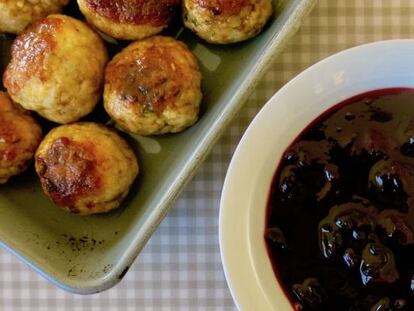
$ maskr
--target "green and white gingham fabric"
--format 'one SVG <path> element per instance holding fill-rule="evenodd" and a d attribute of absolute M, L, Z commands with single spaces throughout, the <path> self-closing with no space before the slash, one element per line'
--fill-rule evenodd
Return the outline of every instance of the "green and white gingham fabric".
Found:
<path fill-rule="evenodd" d="M 414 38 L 414 0 L 320 0 L 313 12 L 304 22 L 303 26 L 290 42 L 282 55 L 278 57 L 246 104 L 214 148 L 211 154 L 182 194 L 174 207 L 152 238 L 121 283 L 108 291 L 91 296 L 77 296 L 56 288 L 5 251 L 0 250 L 0 310 L 12 311 L 31 310 L 53 311 L 136 310 L 235 310 L 224 276 L 220 260 L 218 240 L 218 224 L 219 200 L 225 173 L 234 150 L 246 127 L 262 106 L 273 93 L 305 68 L 329 55 L 352 46 L 374 41 L 396 38 Z"/>

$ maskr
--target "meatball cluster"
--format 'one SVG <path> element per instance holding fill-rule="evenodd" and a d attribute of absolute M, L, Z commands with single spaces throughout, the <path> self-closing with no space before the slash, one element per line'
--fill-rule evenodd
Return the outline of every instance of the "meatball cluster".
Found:
<path fill-rule="evenodd" d="M 138 163 L 134 153 L 123 139 L 114 132 L 103 126 L 93 123 L 75 123 L 91 112 L 101 98 L 104 90 L 104 106 L 108 113 L 122 129 L 135 134 L 147 135 L 179 132 L 197 122 L 201 97 L 201 76 L 196 59 L 186 45 L 172 38 L 157 36 L 134 42 L 114 57 L 107 67 L 108 56 L 104 43 L 97 33 L 84 23 L 69 16 L 53 14 L 33 22 L 13 43 L 10 62 L 3 75 L 3 83 L 12 99 L 22 108 L 13 108 L 13 114 L 7 109 L 0 117 L 6 121 L 0 126 L 0 149 L 2 157 L 0 164 L 0 182 L 6 182 L 8 178 L 24 170 L 40 142 L 41 132 L 35 122 L 23 109 L 31 110 L 50 121 L 66 125 L 55 128 L 44 138 L 36 152 L 35 166 L 45 193 L 58 205 L 74 213 L 85 215 L 106 212 L 118 207 L 127 194 L 138 173 Z M 95 25 L 85 8 L 89 8 L 106 20 L 110 34 L 118 38 L 142 38 L 158 32 L 168 25 L 178 1 L 174 0 L 161 2 L 146 1 L 79 1 L 78 2 L 89 21 L 105 32 L 105 26 Z M 4 95 L 1 102 L 8 102 L 12 102 Z M 16 148 L 21 148 L 25 151 L 17 154 Z M 32 130 L 23 120 L 31 124 Z M 25 124 L 17 129 L 19 123 Z"/>
<path fill-rule="evenodd" d="M 260 32 L 272 13 L 271 0 L 113 0 L 76 0 L 80 10 L 86 19 L 86 23 L 60 13 L 70 0 L 0 0 L 0 33 L 18 34 L 11 48 L 11 59 L 1 79 L 9 95 L 0 92 L 0 183 L 5 183 L 10 177 L 25 171 L 35 153 L 35 168 L 39 176 L 43 190 L 55 203 L 72 212 L 83 215 L 106 212 L 118 207 L 127 194 L 138 173 L 138 162 L 134 153 L 127 144 L 117 133 L 102 125 L 81 120 L 93 111 L 98 103 L 103 99 L 103 107 L 119 129 L 137 135 L 158 135 L 181 132 L 198 121 L 202 99 L 202 77 L 196 57 L 185 44 L 171 37 L 157 35 L 171 23 L 179 9 L 186 26 L 208 42 L 226 44 L 249 39 Z M 113 42 L 107 36 L 122 40 L 136 40 L 121 50 L 113 46 L 109 49 L 114 56 L 110 62 L 104 40 Z M 42 130 L 28 111 L 34 112 L 45 119 L 47 128 L 54 127 L 52 123 L 63 124 L 51 130 L 41 142 Z"/>
<path fill-rule="evenodd" d="M 10 177 L 14 176 L 26 170 L 34 153 L 42 138 L 42 130 L 35 120 L 29 114 L 18 107 L 13 103 L 6 93 L 0 91 L 0 184 L 6 183 Z"/>
<path fill-rule="evenodd" d="M 246 40 L 255 36 L 261 31 L 273 12 L 272 0 L 183 0 L 181 5 L 183 21 L 186 27 L 208 42 L 222 44 L 227 44 Z M 89 22 L 102 32 L 117 39 L 132 40 L 141 39 L 159 33 L 168 26 L 181 2 L 177 0 L 117 0 L 113 1 L 107 0 L 78 0 L 79 7 Z"/>
<path fill-rule="evenodd" d="M 67 5 L 70 0 L 2 0 L 0 3 L 0 32 L 19 34 L 29 25 L 33 22 L 50 14 L 59 13 L 64 6 Z"/>

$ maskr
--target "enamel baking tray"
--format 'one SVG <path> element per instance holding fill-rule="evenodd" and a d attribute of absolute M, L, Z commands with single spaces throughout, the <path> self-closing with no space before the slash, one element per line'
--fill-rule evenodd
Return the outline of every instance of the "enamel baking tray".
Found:
<path fill-rule="evenodd" d="M 280 0 L 274 2 L 275 14 L 263 32 L 257 37 L 246 42 L 227 46 L 218 46 L 207 44 L 188 31 L 183 29 L 178 19 L 166 33 L 184 41 L 191 48 L 198 58 L 203 75 L 203 90 L 204 96 L 200 121 L 191 128 L 180 134 L 157 137 L 144 137 L 124 135 L 133 147 L 140 161 L 141 172 L 128 197 L 121 208 L 104 215 L 82 217 L 71 214 L 54 206 L 42 192 L 39 183 L 32 167 L 25 173 L 11 180 L 8 184 L 0 186 L 0 244 L 57 286 L 74 293 L 90 294 L 102 291 L 111 287 L 121 280 L 138 254 L 167 213 L 180 191 L 193 174 L 256 84 L 264 71 L 299 27 L 302 20 L 315 4 L 316 0 Z M 9 59 L 9 52 L 13 37 L 0 35 L 0 74 L 2 74 Z M 100 104 L 96 111 L 86 119 L 110 123 Z M 112 42 L 107 44 L 111 55 L 123 47 L 123 43 Z M 79 17 L 75 0 L 65 13 Z M 51 124 L 45 124 L 46 129 Z"/>

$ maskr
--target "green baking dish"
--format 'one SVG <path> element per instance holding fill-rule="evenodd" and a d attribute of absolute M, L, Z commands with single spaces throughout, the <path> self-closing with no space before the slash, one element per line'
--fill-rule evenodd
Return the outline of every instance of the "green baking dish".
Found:
<path fill-rule="evenodd" d="M 275 0 L 275 14 L 263 33 L 249 41 L 228 46 L 216 46 L 205 43 L 187 30 L 183 30 L 180 23 L 166 32 L 187 43 L 199 60 L 204 79 L 203 84 L 204 96 L 201 119 L 196 125 L 180 134 L 148 138 L 124 135 L 135 149 L 141 164 L 141 175 L 121 208 L 104 215 L 82 217 L 68 213 L 54 206 L 42 192 L 33 168 L 0 187 L 0 244 L 53 283 L 70 292 L 81 294 L 91 294 L 110 288 L 120 281 L 138 254 L 165 216 L 180 191 L 193 174 L 256 84 L 266 68 L 281 51 L 286 42 L 297 30 L 302 20 L 315 4 L 316 0 Z M 12 37 L 0 36 L 0 75 L 7 64 Z M 88 119 L 98 119 L 103 122 L 110 122 L 99 108 Z M 77 14 L 75 5 L 68 9 L 70 14 Z M 110 50 L 119 50 L 120 45 L 110 44 Z"/>

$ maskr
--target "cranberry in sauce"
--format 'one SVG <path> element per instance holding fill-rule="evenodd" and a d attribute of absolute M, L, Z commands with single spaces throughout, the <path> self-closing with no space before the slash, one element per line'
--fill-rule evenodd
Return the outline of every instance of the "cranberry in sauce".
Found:
<path fill-rule="evenodd" d="M 269 253 L 276 275 L 292 303 L 292 308 L 298 310 L 347 311 L 371 311 L 414 310 L 414 89 L 383 89 L 359 95 L 337 105 L 316 120 L 304 130 L 284 153 L 274 178 L 269 199 L 265 238 Z"/>

